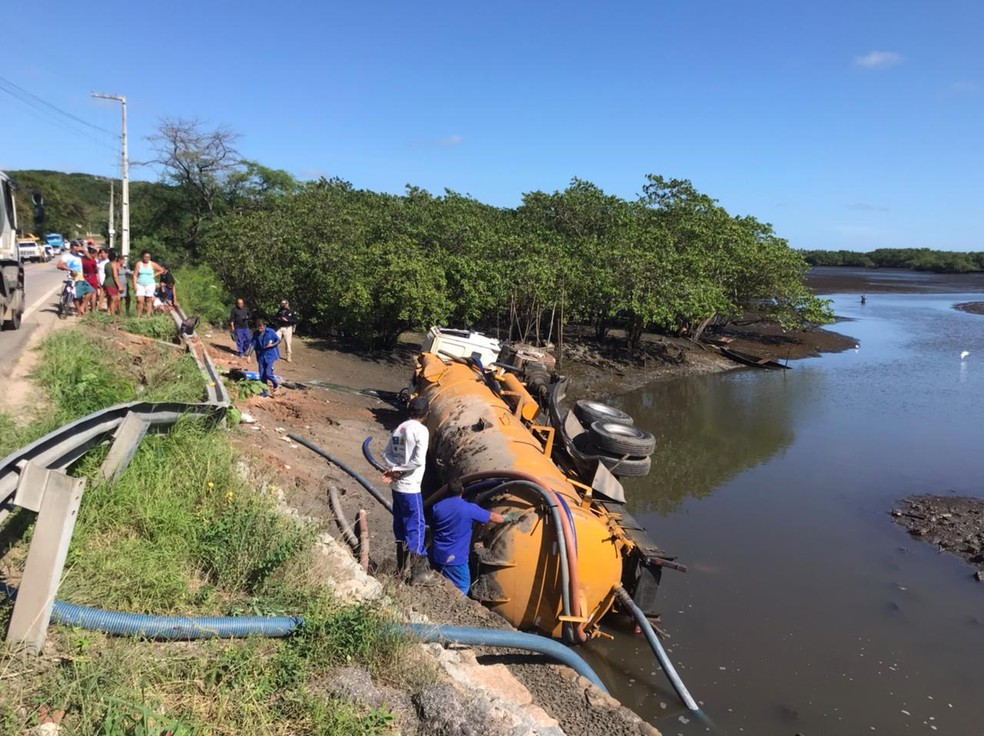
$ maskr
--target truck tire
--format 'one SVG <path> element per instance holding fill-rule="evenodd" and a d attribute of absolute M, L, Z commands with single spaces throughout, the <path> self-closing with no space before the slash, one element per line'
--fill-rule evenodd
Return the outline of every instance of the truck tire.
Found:
<path fill-rule="evenodd" d="M 616 408 L 600 402 L 591 400 L 580 400 L 575 403 L 574 412 L 583 425 L 588 426 L 596 422 L 617 423 L 627 425 L 633 425 L 633 418 L 628 414 Z"/>
<path fill-rule="evenodd" d="M 592 443 L 606 454 L 619 456 L 646 457 L 653 453 L 656 441 L 654 436 L 647 431 L 630 425 L 607 421 L 591 423 L 589 430 L 589 436 Z"/>
<path fill-rule="evenodd" d="M 651 469 L 651 457 L 630 457 L 620 458 L 607 455 L 600 455 L 599 459 L 612 474 L 618 477 L 640 477 L 648 475 Z"/>
<path fill-rule="evenodd" d="M 8 318 L 3 322 L 2 326 L 4 330 L 17 330 L 21 327 L 22 313 L 22 309 L 14 307 L 10 309 L 8 313 Z"/>

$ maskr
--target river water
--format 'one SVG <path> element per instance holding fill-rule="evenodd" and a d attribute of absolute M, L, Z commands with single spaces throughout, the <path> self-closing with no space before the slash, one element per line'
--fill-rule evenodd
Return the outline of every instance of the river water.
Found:
<path fill-rule="evenodd" d="M 894 279 L 894 293 L 870 293 L 862 306 L 857 293 L 829 295 L 842 322 L 833 328 L 856 338 L 859 348 L 793 363 L 790 371 L 744 370 L 654 384 L 613 400 L 659 439 L 651 476 L 625 481 L 630 508 L 658 543 L 690 567 L 689 573 L 665 572 L 661 589 L 663 625 L 673 636 L 665 643 L 684 681 L 721 733 L 778 736 L 834 734 L 984 734 L 984 589 L 963 561 L 913 539 L 892 521 L 889 513 L 899 498 L 914 493 L 954 493 L 984 497 L 984 317 L 953 310 L 954 303 L 984 299 L 984 277 L 954 280 L 949 294 L 946 278 L 909 274 Z M 588 658 L 620 699 L 668 735 L 704 733 L 707 727 L 684 712 L 641 637 L 616 631 L 616 640 L 586 646 Z"/>

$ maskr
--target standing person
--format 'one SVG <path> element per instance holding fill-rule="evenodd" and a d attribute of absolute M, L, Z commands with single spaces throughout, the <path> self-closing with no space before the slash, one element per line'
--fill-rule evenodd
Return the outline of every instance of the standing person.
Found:
<path fill-rule="evenodd" d="M 97 252 L 97 274 L 99 285 L 96 297 L 96 304 L 97 308 L 101 308 L 103 302 L 103 298 L 106 297 L 107 309 L 108 311 L 108 296 L 105 292 L 105 268 L 109 260 L 106 249 L 99 248 Z"/>
<path fill-rule="evenodd" d="M 449 496 L 435 503 L 430 512 L 432 540 L 428 555 L 432 567 L 449 580 L 466 596 L 471 584 L 469 557 L 473 523 L 500 523 L 518 518 L 520 512 L 512 511 L 505 515 L 489 511 L 476 504 L 463 499 L 464 488 L 459 479 L 449 482 Z"/>
<path fill-rule="evenodd" d="M 257 358 L 259 377 L 259 381 L 266 385 L 268 380 L 272 385 L 271 396 L 275 395 L 279 385 L 274 373 L 274 363 L 280 357 L 278 347 L 280 340 L 275 331 L 270 327 L 266 325 L 266 321 L 261 317 L 257 317 L 255 321 L 256 328 L 252 336 L 252 344 Z"/>
<path fill-rule="evenodd" d="M 160 285 L 163 292 L 169 299 L 170 304 L 175 308 L 179 306 L 176 294 L 176 286 L 174 277 L 169 267 L 161 262 L 160 266 L 162 270 L 160 277 Z M 162 296 L 162 301 L 164 300 Z"/>
<path fill-rule="evenodd" d="M 82 252 L 82 271 L 83 277 L 90 289 L 86 291 L 83 301 L 83 314 L 90 311 L 94 311 L 97 305 L 97 298 L 99 290 L 98 268 L 98 264 L 96 256 L 96 248 L 91 245 Z"/>
<path fill-rule="evenodd" d="M 393 530 L 396 543 L 397 563 L 401 576 L 410 571 L 416 573 L 425 553 L 425 526 L 421 490 L 429 441 L 429 432 L 422 422 L 429 410 L 429 402 L 425 397 L 417 396 L 408 403 L 409 419 L 400 424 L 392 433 L 383 457 L 388 468 L 383 474 L 383 481 L 390 483 L 393 500 Z"/>
<path fill-rule="evenodd" d="M 249 323 L 252 318 L 250 310 L 246 308 L 242 298 L 238 298 L 233 308 L 230 313 L 230 327 L 237 349 L 238 354 L 240 358 L 245 357 L 250 345 L 251 336 L 249 327 Z"/>
<path fill-rule="evenodd" d="M 131 309 L 131 283 L 133 272 L 129 267 L 128 256 L 121 256 L 118 269 L 120 296 L 125 305 L 127 315 L 129 316 Z M 121 312 L 118 304 L 118 312 Z"/>
<path fill-rule="evenodd" d="M 161 266 L 152 261 L 150 252 L 146 250 L 141 253 L 141 257 L 134 270 L 133 277 L 133 286 L 137 302 L 136 315 L 139 319 L 143 313 L 150 317 L 153 313 L 153 304 L 155 296 L 156 286 L 155 278 L 162 272 Z"/>
<path fill-rule="evenodd" d="M 292 337 L 297 320 L 295 315 L 289 304 L 289 300 L 282 300 L 280 309 L 277 314 L 277 333 L 285 347 L 285 358 L 286 362 L 290 363 L 292 359 Z"/>
<path fill-rule="evenodd" d="M 103 289 L 105 292 L 107 300 L 107 310 L 110 315 L 114 315 L 119 313 L 120 296 L 120 290 L 119 286 L 121 277 L 119 272 L 120 264 L 120 258 L 114 251 L 110 251 L 103 272 Z"/>
<path fill-rule="evenodd" d="M 63 253 L 56 267 L 60 270 L 67 271 L 73 280 L 74 298 L 74 303 L 76 314 L 83 314 L 83 300 L 90 286 L 84 281 L 82 273 L 81 244 L 77 241 L 72 241 L 67 252 Z"/>

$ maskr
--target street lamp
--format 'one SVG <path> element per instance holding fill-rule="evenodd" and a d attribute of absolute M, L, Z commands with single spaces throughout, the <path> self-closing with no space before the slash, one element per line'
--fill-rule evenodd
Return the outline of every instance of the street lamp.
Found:
<path fill-rule="evenodd" d="M 127 135 L 126 110 L 126 97 L 121 95 L 114 95 L 92 92 L 91 97 L 114 100 L 121 102 L 122 110 L 122 183 L 121 206 L 121 253 L 124 257 L 129 255 L 130 237 L 129 219 L 128 176 Z"/>

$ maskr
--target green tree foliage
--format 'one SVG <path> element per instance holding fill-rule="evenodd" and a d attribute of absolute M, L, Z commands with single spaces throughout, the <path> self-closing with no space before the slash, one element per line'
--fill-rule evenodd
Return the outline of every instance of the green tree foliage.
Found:
<path fill-rule="evenodd" d="M 241 159 L 233 146 L 236 136 L 224 130 L 207 131 L 194 121 L 165 121 L 155 138 L 165 174 L 162 183 L 135 182 L 131 189 L 131 226 L 135 250 L 146 248 L 170 266 L 209 266 L 232 298 L 241 296 L 255 309 L 272 313 L 283 298 L 290 299 L 308 332 L 336 335 L 367 345 L 390 345 L 402 331 L 439 323 L 486 329 L 506 328 L 511 337 L 541 342 L 554 338 L 567 322 L 590 324 L 601 337 L 614 325 L 625 326 L 631 346 L 650 328 L 696 338 L 710 325 L 730 320 L 752 308 L 787 327 L 826 323 L 832 318 L 828 305 L 811 294 L 802 282 L 809 263 L 756 217 L 732 215 L 689 181 L 650 175 L 635 201 L 611 195 L 589 182 L 575 178 L 564 191 L 526 193 L 517 209 L 494 207 L 450 190 L 439 196 L 409 185 L 402 196 L 359 190 L 339 178 L 301 184 L 288 173 Z M 197 271 L 192 283 L 209 312 L 220 313 L 205 271 Z M 973 254 L 947 262 L 950 269 L 965 269 L 975 262 Z M 97 200 L 94 190 L 107 184 L 90 176 L 86 186 Z M 63 201 L 78 196 L 66 185 Z M 64 193 L 52 185 L 55 201 Z"/>
<path fill-rule="evenodd" d="M 800 253 L 810 266 L 834 266 L 876 268 L 900 268 L 941 273 L 967 273 L 984 271 L 984 251 L 956 252 L 932 250 L 928 248 L 912 248 L 902 249 L 882 248 L 867 252 L 810 250 Z"/>
<path fill-rule="evenodd" d="M 338 178 L 275 191 L 271 199 L 227 210 L 206 232 L 204 255 L 230 291 L 262 310 L 272 311 L 281 298 L 289 298 L 315 334 L 335 333 L 368 345 L 392 343 L 403 330 L 440 323 L 489 328 L 507 324 L 514 338 L 548 340 L 562 321 L 592 323 L 601 335 L 615 322 L 628 325 L 630 343 L 637 343 L 645 329 L 660 329 L 697 338 L 711 322 L 730 319 L 753 307 L 787 326 L 825 323 L 831 318 L 828 306 L 808 292 L 802 281 L 808 264 L 766 225 L 751 217 L 734 217 L 687 181 L 650 176 L 638 201 L 628 201 L 606 193 L 592 183 L 576 179 L 561 193 L 530 192 L 516 210 L 495 208 L 449 190 L 440 197 L 410 186 L 402 197 L 359 190 Z"/>

